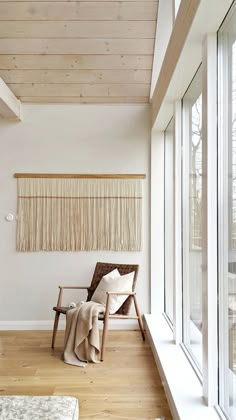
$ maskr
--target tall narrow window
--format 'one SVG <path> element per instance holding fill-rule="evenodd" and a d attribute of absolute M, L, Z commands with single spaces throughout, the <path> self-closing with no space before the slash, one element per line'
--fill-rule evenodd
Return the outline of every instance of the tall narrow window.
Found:
<path fill-rule="evenodd" d="M 184 346 L 190 356 L 200 370 L 202 365 L 202 107 L 201 84 L 201 72 L 200 68 L 187 91 L 183 99 L 183 124 L 184 134 L 183 138 L 184 142 L 183 147 L 183 201 L 182 205 L 183 209 L 183 309 L 183 340 Z"/>
<path fill-rule="evenodd" d="M 174 124 L 172 119 L 169 124 L 165 131 L 165 189 L 164 187 L 165 195 L 165 309 L 165 313 L 172 324 L 173 322 L 173 299 L 174 265 Z"/>
<path fill-rule="evenodd" d="M 218 34 L 219 46 L 219 151 L 219 355 L 220 377 L 220 405 L 227 416 L 232 420 L 236 420 L 236 5 L 234 2 L 234 6 L 229 13 Z"/>

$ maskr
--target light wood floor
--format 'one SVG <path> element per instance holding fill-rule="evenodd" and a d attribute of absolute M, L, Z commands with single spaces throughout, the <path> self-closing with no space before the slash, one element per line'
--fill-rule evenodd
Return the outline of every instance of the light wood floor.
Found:
<path fill-rule="evenodd" d="M 50 346 L 51 340 L 51 332 L 45 331 L 1 331 L 0 336 L 0 395 L 70 395 L 78 398 L 80 406 L 80 419 L 90 419 L 103 420 L 107 419 L 120 420 L 153 420 L 158 417 L 164 416 L 166 420 L 171 420 L 171 416 L 151 350 L 147 340 L 144 344 L 138 331 L 109 331 L 104 363 L 90 364 L 83 368 L 67 365 L 62 361 L 63 339 L 63 332 L 58 332 L 55 350 L 51 350 Z"/>

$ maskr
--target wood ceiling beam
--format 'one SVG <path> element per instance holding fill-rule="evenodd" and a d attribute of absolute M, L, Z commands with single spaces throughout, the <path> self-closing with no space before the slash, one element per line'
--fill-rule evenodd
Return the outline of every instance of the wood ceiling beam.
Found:
<path fill-rule="evenodd" d="M 0 79 L 0 114 L 3 118 L 12 119 L 16 119 L 21 120 L 21 104 L 20 100 L 16 98 L 16 97 L 1 78 Z"/>
<path fill-rule="evenodd" d="M 178 62 L 181 53 L 188 35 L 190 28 L 192 24 L 201 0 L 182 0 L 176 19 L 175 23 L 166 52 L 160 72 L 153 95 L 152 100 L 152 124 L 154 125 L 156 119 L 170 83 L 172 77 Z"/>
<path fill-rule="evenodd" d="M 182 0 L 178 12 L 170 40 L 167 49 L 156 86 L 152 102 L 152 125 L 154 130 L 160 131 L 165 130 L 169 122 L 173 115 L 173 102 L 182 98 L 194 75 L 202 61 L 202 44 L 206 34 L 215 34 L 219 28 L 232 3 L 232 0 Z"/>

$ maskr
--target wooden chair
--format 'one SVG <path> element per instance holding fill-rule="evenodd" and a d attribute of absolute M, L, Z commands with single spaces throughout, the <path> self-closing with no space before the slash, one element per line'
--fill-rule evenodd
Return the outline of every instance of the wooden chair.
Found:
<path fill-rule="evenodd" d="M 90 301 L 94 292 L 103 276 L 107 274 L 116 268 L 117 268 L 121 276 L 134 271 L 135 272 L 133 282 L 132 293 L 124 293 L 128 295 L 126 300 L 115 314 L 111 314 L 107 311 L 103 314 L 99 314 L 99 320 L 103 321 L 102 345 L 101 348 L 101 361 L 103 359 L 109 319 L 137 319 L 138 321 L 143 340 L 145 340 L 144 330 L 141 316 L 139 310 L 135 290 L 139 266 L 138 265 L 120 264 L 115 264 L 99 262 L 96 265 L 92 280 L 90 286 L 59 286 L 59 293 L 57 305 L 52 308 L 56 312 L 55 316 L 52 340 L 52 345 L 50 346 L 54 349 L 54 345 L 57 331 L 60 314 L 66 314 L 69 308 L 62 305 L 63 289 L 87 289 L 88 292 L 87 301 Z M 130 316 L 129 312 L 133 300 L 136 316 Z M 107 292 L 107 302 L 106 307 L 108 307 L 111 294 L 125 294 L 123 293 Z"/>

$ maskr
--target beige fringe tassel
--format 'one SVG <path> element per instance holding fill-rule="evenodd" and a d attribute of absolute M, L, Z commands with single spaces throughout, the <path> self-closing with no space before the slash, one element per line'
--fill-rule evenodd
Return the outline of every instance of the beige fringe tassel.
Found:
<path fill-rule="evenodd" d="M 71 179 L 63 178 L 59 179 L 37 178 L 18 178 L 18 212 L 17 235 L 17 251 L 68 251 L 91 250 L 138 251 L 142 249 L 142 181 L 138 179 Z"/>

